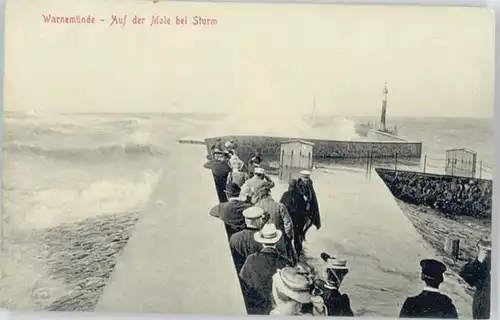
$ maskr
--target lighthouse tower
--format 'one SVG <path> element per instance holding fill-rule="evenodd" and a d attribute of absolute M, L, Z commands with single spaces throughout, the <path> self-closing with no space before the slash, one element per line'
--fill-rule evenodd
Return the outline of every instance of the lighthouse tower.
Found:
<path fill-rule="evenodd" d="M 387 105 L 388 87 L 387 83 L 386 81 L 383 90 L 382 109 L 380 121 L 380 125 L 379 130 L 384 131 L 384 132 L 387 131 L 386 124 L 386 111 Z"/>

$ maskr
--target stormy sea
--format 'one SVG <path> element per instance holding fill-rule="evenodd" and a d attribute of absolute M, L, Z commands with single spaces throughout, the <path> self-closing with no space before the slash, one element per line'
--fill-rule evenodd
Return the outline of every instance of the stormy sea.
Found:
<path fill-rule="evenodd" d="M 167 163 L 171 157 L 182 156 L 170 152 L 177 139 L 186 136 L 203 136 L 204 131 L 222 118 L 218 115 L 170 114 L 61 114 L 13 113 L 5 112 L 4 117 L 4 142 L 3 217 L 4 221 L 3 260 L 0 283 L 0 307 L 18 310 L 90 311 L 95 306 L 120 253 L 133 231 L 134 225 L 148 201 L 164 170 L 170 170 Z M 442 118 L 391 118 L 391 122 L 398 125 L 400 137 L 415 141 L 423 141 L 423 154 L 428 155 L 427 170 L 439 173 L 444 171 L 445 149 L 466 148 L 475 150 L 484 164 L 482 177 L 491 178 L 493 159 L 493 121 L 488 119 Z M 360 139 L 355 130 L 355 123 L 377 122 L 377 118 L 325 117 L 320 119 L 322 124 L 313 129 L 305 127 L 304 131 L 333 139 Z"/>

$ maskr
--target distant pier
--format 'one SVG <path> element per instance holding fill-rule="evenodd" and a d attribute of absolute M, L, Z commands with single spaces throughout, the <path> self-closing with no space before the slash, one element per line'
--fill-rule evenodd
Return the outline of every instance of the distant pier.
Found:
<path fill-rule="evenodd" d="M 422 155 L 422 141 L 409 141 L 393 136 L 398 139 L 390 139 L 386 137 L 379 136 L 379 140 L 374 139 L 366 140 L 331 140 L 306 138 L 288 137 L 248 135 L 227 135 L 229 136 L 212 137 L 204 139 L 208 149 L 214 144 L 217 138 L 221 138 L 223 141 L 234 140 L 238 147 L 238 154 L 243 158 L 254 155 L 256 151 L 265 157 L 279 158 L 281 143 L 287 140 L 304 140 L 314 144 L 313 151 L 313 157 L 320 159 L 323 158 L 352 158 L 381 157 L 385 158 L 399 156 L 413 158 L 420 158 Z"/>

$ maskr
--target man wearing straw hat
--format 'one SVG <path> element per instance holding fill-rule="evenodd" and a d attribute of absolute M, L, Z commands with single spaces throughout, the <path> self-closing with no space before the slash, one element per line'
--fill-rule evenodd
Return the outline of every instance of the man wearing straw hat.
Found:
<path fill-rule="evenodd" d="M 262 229 L 254 234 L 255 241 L 262 244 L 263 248 L 260 252 L 250 255 L 247 259 L 239 273 L 248 314 L 268 315 L 272 308 L 271 294 L 272 290 L 272 277 L 277 270 L 292 265 L 292 262 L 285 257 L 277 250 L 276 245 L 282 236 L 282 231 L 277 229 L 274 224 L 266 224 Z"/>
<path fill-rule="evenodd" d="M 469 285 L 476 288 L 473 299 L 472 311 L 473 311 L 473 319 L 489 319 L 491 315 L 490 310 L 491 280 L 490 271 L 491 273 L 491 240 L 489 236 L 484 236 L 478 243 L 478 254 L 477 258 L 464 265 L 459 274 Z"/>

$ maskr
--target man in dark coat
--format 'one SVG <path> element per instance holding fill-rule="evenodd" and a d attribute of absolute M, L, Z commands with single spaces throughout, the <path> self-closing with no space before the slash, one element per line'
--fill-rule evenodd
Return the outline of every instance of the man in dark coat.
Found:
<path fill-rule="evenodd" d="M 225 193 L 227 178 L 229 174 L 232 170 L 229 165 L 227 160 L 224 156 L 221 150 L 215 149 L 213 152 L 213 159 L 209 160 L 204 166 L 204 167 L 212 170 L 213 177 L 220 204 L 228 201 Z"/>
<path fill-rule="evenodd" d="M 304 236 L 303 230 L 306 223 L 306 203 L 304 199 L 300 194 L 298 188 L 296 179 L 292 179 L 289 185 L 288 190 L 284 192 L 280 200 L 280 201 L 286 208 L 292 220 L 293 224 L 294 241 L 294 245 L 297 256 L 300 256 L 302 249 L 302 243 Z"/>
<path fill-rule="evenodd" d="M 266 224 L 261 231 L 254 233 L 255 240 L 263 245 L 263 249 L 260 252 L 249 255 L 240 272 L 240 276 L 245 303 L 248 315 L 269 315 L 272 309 L 272 277 L 278 270 L 288 266 L 292 266 L 292 262 L 278 252 L 276 248 L 276 244 L 281 238 L 282 234 L 281 230 L 277 230 L 275 225 L 271 224 Z"/>
<path fill-rule="evenodd" d="M 242 212 L 245 219 L 246 227 L 242 230 L 232 235 L 229 243 L 231 251 L 237 272 L 239 273 L 248 256 L 261 251 L 263 247 L 262 244 L 255 240 L 254 234 L 260 230 L 264 224 L 264 211 L 258 207 L 249 207 Z"/>
<path fill-rule="evenodd" d="M 305 170 L 300 172 L 300 176 L 297 183 L 298 192 L 305 202 L 305 218 L 304 224 L 300 233 L 299 241 L 305 241 L 305 237 L 308 230 L 314 224 L 318 231 L 321 227 L 321 221 L 319 207 L 315 191 L 313 186 L 313 182 L 310 177 L 311 172 Z"/>
<path fill-rule="evenodd" d="M 404 303 L 400 312 L 399 318 L 437 318 L 458 319 L 458 314 L 451 298 L 439 292 L 439 286 L 445 280 L 443 275 L 446 270 L 446 266 L 442 263 L 433 259 L 423 259 L 420 263 L 422 269 L 421 274 L 421 279 L 425 282 L 426 286 L 420 294 L 416 296 L 407 298 Z"/>
<path fill-rule="evenodd" d="M 225 224 L 228 239 L 230 239 L 232 235 L 239 231 L 243 230 L 246 226 L 245 219 L 243 215 L 243 211 L 252 205 L 239 199 L 240 193 L 240 187 L 236 183 L 232 183 L 228 186 L 228 190 L 225 191 L 229 197 L 227 204 L 222 209 L 220 213 L 220 218 Z"/>
<path fill-rule="evenodd" d="M 459 274 L 470 286 L 476 287 L 473 299 L 473 319 L 488 319 L 491 317 L 490 310 L 491 280 L 490 272 L 491 270 L 491 241 L 488 236 L 487 238 L 482 238 L 478 244 L 479 253 L 477 258 L 469 262 L 463 266 Z"/>

